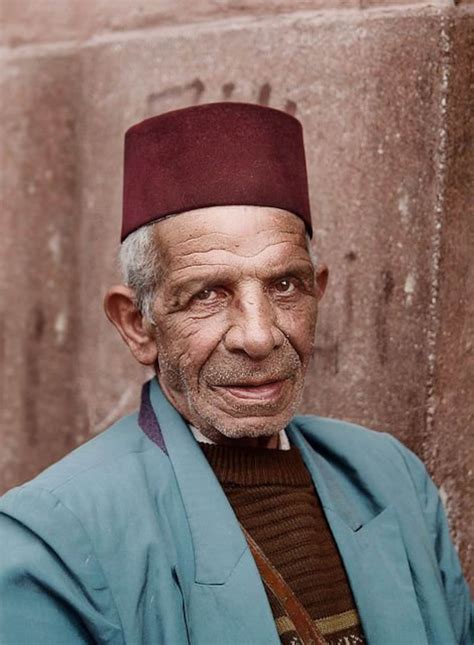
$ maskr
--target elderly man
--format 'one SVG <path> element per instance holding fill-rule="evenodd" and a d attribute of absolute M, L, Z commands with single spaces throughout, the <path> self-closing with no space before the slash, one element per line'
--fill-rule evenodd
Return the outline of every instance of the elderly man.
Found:
<path fill-rule="evenodd" d="M 333 645 L 450 645 L 471 643 L 468 593 L 436 490 L 419 460 L 392 437 L 342 422 L 315 417 L 295 417 L 312 351 L 318 306 L 326 284 L 327 268 L 314 266 L 309 240 L 312 233 L 301 125 L 296 119 L 279 111 L 248 104 L 216 103 L 167 113 L 132 127 L 126 135 L 124 208 L 121 259 L 126 284 L 111 288 L 105 299 L 106 313 L 139 363 L 153 367 L 157 376 L 144 386 L 139 413 L 126 418 L 2 500 L 2 621 L 0 639 L 3 644 L 212 644 L 329 643 Z"/>

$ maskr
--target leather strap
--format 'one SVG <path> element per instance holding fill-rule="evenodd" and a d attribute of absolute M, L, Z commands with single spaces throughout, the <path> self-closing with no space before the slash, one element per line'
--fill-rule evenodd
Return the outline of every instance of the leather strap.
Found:
<path fill-rule="evenodd" d="M 323 635 L 281 575 L 268 559 L 261 549 L 244 527 L 240 525 L 244 534 L 261 576 L 265 584 L 277 598 L 281 604 L 289 619 L 291 620 L 300 639 L 304 645 L 328 645 Z"/>

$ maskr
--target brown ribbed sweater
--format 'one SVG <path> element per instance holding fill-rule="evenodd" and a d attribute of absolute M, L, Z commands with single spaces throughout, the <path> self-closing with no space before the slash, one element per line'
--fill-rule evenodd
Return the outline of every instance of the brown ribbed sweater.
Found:
<path fill-rule="evenodd" d="M 293 448 L 287 451 L 217 445 L 201 444 L 202 449 L 222 486 L 239 520 L 287 582 L 331 645 L 359 645 L 365 642 L 353 597 L 341 558 L 314 488 L 311 477 L 297 449 Z M 281 607 L 269 594 L 269 600 L 282 643 L 295 643 L 294 635 Z"/>

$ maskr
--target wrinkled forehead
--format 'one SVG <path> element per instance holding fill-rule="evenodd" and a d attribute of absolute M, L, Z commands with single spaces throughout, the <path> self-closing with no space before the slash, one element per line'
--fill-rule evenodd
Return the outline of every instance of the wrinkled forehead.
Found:
<path fill-rule="evenodd" d="M 170 262 L 177 257 L 188 254 L 204 254 L 217 251 L 232 252 L 245 257 L 251 257 L 264 252 L 275 254 L 288 253 L 299 248 L 306 251 L 305 228 L 302 219 L 290 212 L 275 208 L 251 206 L 226 206 L 206 208 L 179 214 L 160 221 L 155 228 L 157 249 L 162 257 Z"/>

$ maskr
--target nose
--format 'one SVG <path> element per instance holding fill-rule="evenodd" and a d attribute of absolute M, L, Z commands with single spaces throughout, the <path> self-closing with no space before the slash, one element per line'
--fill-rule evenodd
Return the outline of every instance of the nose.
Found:
<path fill-rule="evenodd" d="M 232 315 L 232 322 L 224 338 L 224 344 L 227 350 L 233 352 L 243 352 L 256 361 L 265 358 L 276 348 L 282 345 L 284 341 L 284 335 L 275 323 L 275 311 L 267 295 L 261 289 L 255 288 L 241 296 L 234 304 Z"/>

